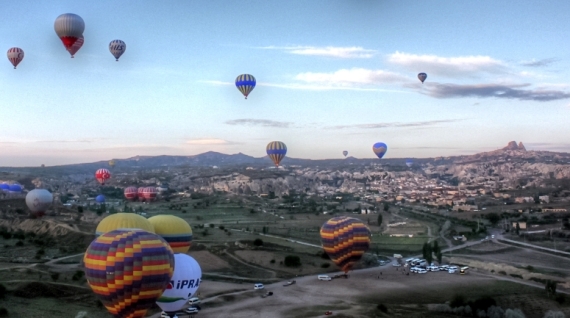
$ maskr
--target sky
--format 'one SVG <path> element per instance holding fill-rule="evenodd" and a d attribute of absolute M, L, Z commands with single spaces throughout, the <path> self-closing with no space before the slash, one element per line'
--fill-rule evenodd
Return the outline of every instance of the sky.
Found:
<path fill-rule="evenodd" d="M 570 1 L 504 0 L 455 1 L 348 0 L 230 1 L 98 1 L 94 2 L 22 0 L 3 4 L 5 15 L 0 24 L 0 42 L 6 51 L 12 47 L 22 48 L 26 56 L 15 71 L 7 58 L 0 66 L 0 166 L 56 165 L 155 155 L 193 155 L 208 151 L 264 156 L 268 141 L 283 141 L 288 147 L 287 157 L 316 159 L 341 158 L 343 149 L 356 158 L 373 158 L 372 145 L 379 141 L 389 145 L 385 158 L 428 157 L 472 154 L 502 148 L 511 140 L 522 141 L 528 150 L 570 151 L 570 82 L 565 71 L 570 68 L 567 14 L 570 10 Z M 54 20 L 62 13 L 76 13 L 85 20 L 84 45 L 72 60 L 55 33 Z M 233 83 L 239 74 L 252 74 L 258 82 L 246 101 Z M 124 41 L 128 47 L 118 63 L 109 52 L 108 43 L 116 38 Z M 429 74 L 423 85 L 416 76 L 420 71 Z"/>

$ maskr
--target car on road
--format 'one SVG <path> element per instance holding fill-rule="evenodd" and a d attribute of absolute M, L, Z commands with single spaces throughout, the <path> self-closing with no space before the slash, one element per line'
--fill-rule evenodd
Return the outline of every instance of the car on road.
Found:
<path fill-rule="evenodd" d="M 494 239 L 495 237 L 495 235 L 492 235 L 491 238 Z"/>
<path fill-rule="evenodd" d="M 254 290 L 259 290 L 264 289 L 264 285 L 260 283 L 258 283 L 254 285 Z"/>
<path fill-rule="evenodd" d="M 199 311 L 200 310 L 196 307 L 189 307 L 185 309 L 184 312 L 188 314 L 197 314 Z"/>
<path fill-rule="evenodd" d="M 170 318 L 170 317 L 166 312 L 162 311 L 160 317 L 161 318 Z M 178 316 L 176 315 L 174 315 L 174 318 L 178 318 Z"/>
<path fill-rule="evenodd" d="M 457 271 L 454 269 L 450 269 L 452 268 L 448 269 L 448 273 L 453 274 Z"/>
<path fill-rule="evenodd" d="M 286 282 L 283 286 L 289 286 L 296 283 L 296 282 L 297 281 L 294 280 Z"/>
<path fill-rule="evenodd" d="M 395 267 L 401 267 L 402 265 L 398 263 L 393 263 L 392 266 Z"/>
<path fill-rule="evenodd" d="M 333 279 L 329 276 L 327 275 L 318 275 L 318 280 L 320 280 L 329 281 Z"/>
<path fill-rule="evenodd" d="M 189 299 L 188 302 L 189 305 L 197 305 L 201 303 L 201 302 L 200 298 L 197 297 L 193 297 Z"/>

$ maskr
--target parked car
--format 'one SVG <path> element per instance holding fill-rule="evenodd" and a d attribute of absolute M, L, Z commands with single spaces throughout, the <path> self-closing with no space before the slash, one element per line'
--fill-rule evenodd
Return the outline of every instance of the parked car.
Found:
<path fill-rule="evenodd" d="M 201 303 L 201 300 L 197 297 L 193 297 L 189 299 L 188 302 L 189 305 L 197 305 Z"/>
<path fill-rule="evenodd" d="M 259 290 L 264 289 L 264 285 L 260 283 L 258 283 L 254 285 L 254 290 Z"/>
<path fill-rule="evenodd" d="M 392 266 L 394 267 L 398 267 L 403 266 L 401 264 L 397 263 L 393 263 Z"/>
<path fill-rule="evenodd" d="M 185 309 L 184 312 L 190 314 L 195 314 L 199 312 L 199 309 L 195 307 L 189 307 Z"/>
<path fill-rule="evenodd" d="M 166 312 L 162 311 L 160 317 L 161 318 L 170 318 L 170 317 Z M 176 315 L 174 315 L 174 318 L 178 318 L 178 316 Z"/>
<path fill-rule="evenodd" d="M 333 279 L 329 276 L 327 275 L 318 275 L 318 280 L 320 280 L 329 281 Z"/>
<path fill-rule="evenodd" d="M 427 272 L 427 270 L 423 269 L 419 269 L 418 268 L 417 273 L 422 274 L 428 273 Z"/>
<path fill-rule="evenodd" d="M 453 274 L 457 271 L 454 269 L 450 269 L 452 268 L 448 269 L 448 273 Z"/>
<path fill-rule="evenodd" d="M 296 281 L 294 280 L 290 281 L 289 281 L 282 286 L 289 286 L 296 283 Z"/>

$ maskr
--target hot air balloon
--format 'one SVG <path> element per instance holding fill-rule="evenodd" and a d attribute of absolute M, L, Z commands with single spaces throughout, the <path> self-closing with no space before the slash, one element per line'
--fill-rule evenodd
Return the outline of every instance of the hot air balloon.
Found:
<path fill-rule="evenodd" d="M 154 228 L 150 222 L 144 217 L 137 214 L 131 213 L 115 213 L 117 214 L 112 214 L 106 217 L 100 221 L 96 229 L 96 236 L 99 236 L 103 234 L 114 230 L 121 229 L 141 229 L 149 232 L 154 233 Z"/>
<path fill-rule="evenodd" d="M 167 313 L 171 313 L 173 314 L 181 309 L 198 289 L 201 281 L 202 271 L 197 261 L 189 255 L 177 253 L 174 256 L 175 269 L 169 284 L 166 289 L 158 299 L 156 302 L 161 309 Z"/>
<path fill-rule="evenodd" d="M 99 195 L 95 198 L 95 200 L 96 202 L 102 204 L 100 203 L 105 203 L 105 196 L 101 194 Z"/>
<path fill-rule="evenodd" d="M 110 160 L 108 163 L 111 168 L 112 168 L 116 165 L 116 161 L 114 160 Z"/>
<path fill-rule="evenodd" d="M 104 185 L 107 179 L 108 180 L 111 176 L 111 174 L 109 170 L 102 168 L 104 169 L 98 169 L 95 174 L 95 177 L 98 182 L 102 185 Z"/>
<path fill-rule="evenodd" d="M 413 160 L 411 159 L 407 159 L 405 164 L 407 165 L 405 166 L 412 167 L 413 165 Z"/>
<path fill-rule="evenodd" d="M 14 48 L 10 48 L 7 52 L 7 56 L 9 60 L 14 67 L 15 70 L 17 66 L 23 59 L 24 57 L 24 52 L 21 48 L 13 47 Z"/>
<path fill-rule="evenodd" d="M 130 201 L 132 201 L 136 199 L 137 197 L 137 188 L 133 186 L 132 186 L 125 188 L 124 193 L 125 198 Z"/>
<path fill-rule="evenodd" d="M 348 154 L 348 151 L 344 150 L 346 151 L 343 151 L 343 154 L 345 158 Z"/>
<path fill-rule="evenodd" d="M 71 54 L 71 58 L 74 58 L 74 56 L 84 44 L 84 39 L 83 35 L 77 39 L 73 45 L 69 48 L 67 48 L 67 51 Z"/>
<path fill-rule="evenodd" d="M 346 273 L 351 270 L 354 264 L 359 261 L 364 253 L 368 250 L 370 243 L 370 238 L 371 234 L 369 228 L 362 222 L 355 218 L 342 216 L 330 219 L 322 226 L 320 232 L 322 245 L 325 251 L 334 263 L 342 269 Z"/>
<path fill-rule="evenodd" d="M 250 93 L 255 87 L 256 83 L 256 79 L 252 75 L 246 74 L 242 74 L 237 77 L 235 81 L 235 84 L 239 91 L 244 95 L 246 100 Z"/>
<path fill-rule="evenodd" d="M 12 193 L 21 193 L 22 189 L 21 185 L 17 184 L 13 184 L 9 186 L 9 192 Z"/>
<path fill-rule="evenodd" d="M 192 235 L 192 230 L 189 224 L 185 220 L 173 215 L 157 215 L 147 219 L 152 224 L 156 234 L 160 236 L 168 242 L 175 253 L 187 253 L 191 247 Z"/>
<path fill-rule="evenodd" d="M 381 159 L 383 157 L 387 150 L 387 146 L 385 143 L 379 142 L 374 144 L 372 149 L 373 151 L 377 156 L 377 157 Z"/>
<path fill-rule="evenodd" d="M 427 74 L 422 72 L 423 73 L 419 73 L 418 75 L 418 79 L 422 82 L 422 85 L 427 78 Z"/>
<path fill-rule="evenodd" d="M 54 24 L 54 28 L 57 35 L 61 40 L 66 49 L 70 49 L 75 42 L 82 36 L 85 28 L 85 24 L 82 18 L 75 14 L 71 13 L 67 13 L 61 15 L 57 17 Z"/>
<path fill-rule="evenodd" d="M 143 189 L 143 194 L 145 201 L 150 202 L 148 201 L 153 201 L 156 199 L 158 192 L 156 188 L 154 187 L 147 187 Z"/>
<path fill-rule="evenodd" d="M 115 230 L 97 237 L 89 246 L 83 258 L 85 276 L 90 287 L 99 298 L 108 311 L 115 317 L 122 318 L 144 318 L 147 310 L 151 308 L 169 284 L 174 271 L 174 255 L 167 243 L 158 235 L 141 230 Z"/>
<path fill-rule="evenodd" d="M 144 201 L 145 197 L 144 199 L 144 191 L 145 187 L 139 187 L 137 190 L 137 195 L 140 201 Z"/>
<path fill-rule="evenodd" d="M 277 141 L 272 141 L 267 145 L 266 150 L 268 157 L 274 162 L 275 166 L 279 166 L 279 165 L 281 161 L 285 156 L 287 151 L 287 147 L 286 146 L 283 142 Z"/>
<path fill-rule="evenodd" d="M 121 56 L 126 50 L 126 43 L 121 40 L 112 40 L 109 45 L 109 49 L 111 53 L 116 59 L 117 62 Z"/>
<path fill-rule="evenodd" d="M 48 190 L 42 189 L 34 189 L 27 193 L 25 200 L 26 204 L 34 216 L 39 217 L 45 215 L 46 210 L 50 207 L 53 201 L 53 196 Z"/>
<path fill-rule="evenodd" d="M 7 192 L 10 190 L 10 186 L 8 184 L 4 183 L 0 184 L 0 190 Z"/>

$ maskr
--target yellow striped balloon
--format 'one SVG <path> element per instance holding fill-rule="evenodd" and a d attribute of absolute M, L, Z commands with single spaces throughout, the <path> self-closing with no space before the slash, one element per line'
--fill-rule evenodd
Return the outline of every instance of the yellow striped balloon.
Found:
<path fill-rule="evenodd" d="M 281 161 L 285 156 L 287 151 L 287 147 L 286 146 L 283 142 L 277 141 L 272 141 L 267 145 L 266 150 L 268 157 L 273 161 L 276 166 L 280 166 L 279 165 Z"/>
<path fill-rule="evenodd" d="M 160 236 L 167 241 L 175 253 L 187 253 L 191 247 L 192 235 L 192 230 L 187 221 L 179 217 L 171 215 L 159 215 L 149 218 L 148 220 L 153 226 L 156 234 Z"/>
<path fill-rule="evenodd" d="M 154 233 L 154 228 L 150 222 L 144 217 L 134 213 L 116 213 L 108 216 L 101 220 L 98 225 L 96 229 L 96 237 L 104 233 L 119 229 L 141 229 L 149 232 Z"/>
<path fill-rule="evenodd" d="M 364 253 L 369 249 L 370 243 L 370 238 L 371 234 L 369 229 L 361 220 L 351 217 L 342 216 L 330 219 L 322 226 L 320 231 L 322 246 L 333 262 L 338 266 L 346 273 L 351 270 L 354 264 L 359 261 Z"/>
<path fill-rule="evenodd" d="M 142 230 L 115 230 L 103 234 L 95 239 L 89 246 L 84 256 L 84 269 L 88 284 L 106 308 L 116 318 L 143 318 L 150 307 L 151 308 L 167 287 L 173 274 L 174 268 L 174 254 L 167 242 L 158 235 Z"/>

